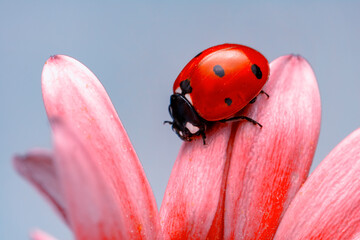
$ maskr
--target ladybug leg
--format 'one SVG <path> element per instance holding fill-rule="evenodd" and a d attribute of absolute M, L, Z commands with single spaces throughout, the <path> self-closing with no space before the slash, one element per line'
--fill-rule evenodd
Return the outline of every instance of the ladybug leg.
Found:
<path fill-rule="evenodd" d="M 264 94 L 268 97 L 266 98 L 269 98 L 269 96 L 265 91 L 261 90 L 259 94 L 260 96 L 260 94 Z M 257 97 L 257 96 L 253 98 L 249 103 L 250 104 L 252 104 L 256 101 Z"/>
<path fill-rule="evenodd" d="M 269 93 L 268 95 L 265 91 L 261 90 L 259 94 L 264 94 L 268 97 L 266 98 L 269 98 Z"/>
<path fill-rule="evenodd" d="M 262 125 L 258 122 L 248 117 L 244 116 L 235 116 L 237 117 L 227 118 L 229 119 L 220 120 L 220 122 L 225 122 L 237 120 L 243 119 L 248 121 L 254 124 L 254 125 L 258 125 L 261 129 L 262 127 Z"/>
<path fill-rule="evenodd" d="M 252 104 L 256 101 L 257 97 L 257 96 L 253 98 L 249 103 L 250 104 Z"/>
<path fill-rule="evenodd" d="M 164 121 L 163 124 L 168 124 L 172 125 L 174 123 L 170 121 Z"/>
<path fill-rule="evenodd" d="M 202 136 L 203 141 L 203 145 L 206 145 L 206 140 L 205 142 L 206 136 L 204 131 L 200 131 L 200 135 Z"/>

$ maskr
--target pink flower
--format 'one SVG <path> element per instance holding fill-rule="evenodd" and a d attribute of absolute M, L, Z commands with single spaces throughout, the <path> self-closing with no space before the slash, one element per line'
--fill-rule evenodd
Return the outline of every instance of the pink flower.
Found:
<path fill-rule="evenodd" d="M 45 64 L 42 76 L 42 86 L 44 102 L 53 132 L 54 148 L 52 152 L 44 150 L 33 150 L 23 156 L 15 156 L 15 168 L 49 199 L 74 233 L 76 239 L 360 239 L 360 129 L 356 130 L 337 146 L 305 182 L 316 147 L 320 126 L 320 98 L 315 77 L 308 63 L 301 57 L 292 55 L 281 57 L 272 62 L 270 78 L 264 90 L 270 94 L 270 98 L 259 96 L 256 102 L 243 110 L 244 114 L 264 124 L 261 129 L 245 122 L 218 123 L 207 134 L 207 145 L 203 146 L 202 139 L 183 144 L 174 166 L 159 213 L 149 184 L 139 161 L 111 102 L 103 87 L 90 70 L 70 57 L 58 55 L 50 58 Z M 34 239 L 51 239 L 40 231 L 33 234 Z"/>

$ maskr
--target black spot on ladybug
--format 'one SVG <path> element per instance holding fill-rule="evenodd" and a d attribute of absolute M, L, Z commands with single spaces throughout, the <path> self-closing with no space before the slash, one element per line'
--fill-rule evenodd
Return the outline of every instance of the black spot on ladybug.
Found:
<path fill-rule="evenodd" d="M 214 73 L 218 76 L 221 77 L 223 77 L 225 74 L 225 72 L 223 68 L 219 65 L 215 65 L 213 68 Z"/>
<path fill-rule="evenodd" d="M 260 67 L 255 64 L 254 63 L 251 67 L 251 69 L 253 73 L 256 77 L 257 79 L 261 79 L 262 77 L 262 73 Z"/>
<path fill-rule="evenodd" d="M 225 98 L 225 102 L 229 107 L 232 103 L 232 100 L 229 98 Z"/>
<path fill-rule="evenodd" d="M 184 81 L 180 82 L 180 87 L 182 91 L 183 96 L 184 95 L 188 93 L 191 93 L 192 91 L 192 87 L 190 85 L 190 81 L 189 79 L 185 79 L 187 80 L 182 80 Z"/>
<path fill-rule="evenodd" d="M 202 52 L 198 53 L 194 58 L 195 58 L 199 57 L 202 53 Z"/>

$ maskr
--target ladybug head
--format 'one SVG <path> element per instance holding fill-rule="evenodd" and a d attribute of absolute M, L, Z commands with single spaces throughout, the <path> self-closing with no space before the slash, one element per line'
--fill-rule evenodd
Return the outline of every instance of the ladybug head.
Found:
<path fill-rule="evenodd" d="M 168 123 L 172 125 L 173 131 L 183 140 L 187 141 L 191 141 L 195 137 L 201 135 L 205 145 L 205 136 L 206 120 L 202 119 L 195 110 L 194 108 L 184 95 L 175 93 L 175 94 L 171 95 L 170 99 L 169 112 L 173 120 L 172 122 L 166 121 L 163 123 Z"/>

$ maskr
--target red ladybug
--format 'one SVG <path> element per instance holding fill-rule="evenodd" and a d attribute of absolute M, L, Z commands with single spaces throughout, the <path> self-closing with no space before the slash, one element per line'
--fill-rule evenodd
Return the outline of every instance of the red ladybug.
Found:
<path fill-rule="evenodd" d="M 207 126 L 214 122 L 219 121 L 223 122 L 240 119 L 244 119 L 262 127 L 262 125 L 249 117 L 243 116 L 233 116 L 248 104 L 254 102 L 259 93 L 267 94 L 261 90 L 269 77 L 269 65 L 267 59 L 259 52 L 249 47 L 236 44 L 223 44 L 206 49 L 194 57 L 183 69 L 175 81 L 173 87 L 173 94 L 170 98 L 169 112 L 173 120 L 164 122 L 172 125 L 172 128 L 182 140 L 190 141 L 197 136 L 202 136 L 204 143 L 206 137 L 205 133 Z"/>

